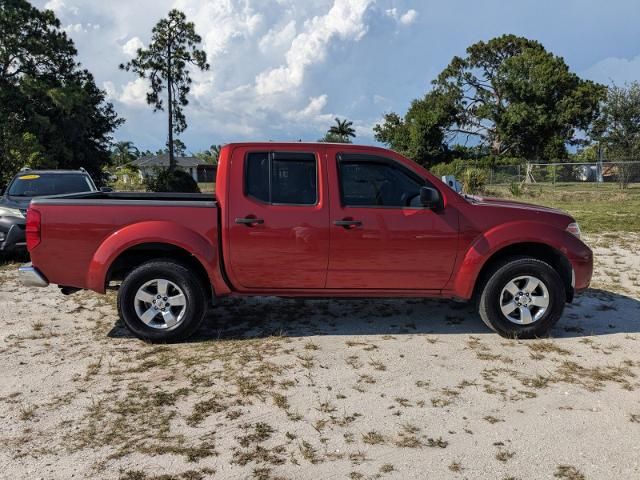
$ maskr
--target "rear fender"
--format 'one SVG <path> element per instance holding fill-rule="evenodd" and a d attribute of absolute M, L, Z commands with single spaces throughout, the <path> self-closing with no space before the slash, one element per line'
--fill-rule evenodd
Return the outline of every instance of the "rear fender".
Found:
<path fill-rule="evenodd" d="M 106 279 L 110 267 L 120 254 L 135 246 L 150 243 L 169 244 L 180 248 L 192 254 L 204 267 L 214 288 L 218 277 L 216 268 L 217 254 L 217 247 L 201 235 L 185 227 L 175 223 L 166 221 L 147 221 L 126 226 L 115 232 L 105 239 L 93 256 L 88 269 L 86 284 L 89 289 L 103 294 L 106 289 Z"/>

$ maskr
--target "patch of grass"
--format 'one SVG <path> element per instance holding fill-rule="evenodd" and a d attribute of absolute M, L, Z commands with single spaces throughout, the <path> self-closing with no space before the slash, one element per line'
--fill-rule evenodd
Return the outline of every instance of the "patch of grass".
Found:
<path fill-rule="evenodd" d="M 305 344 L 304 348 L 307 350 L 316 351 L 320 349 L 320 347 L 316 344 L 311 341 L 309 341 Z"/>
<path fill-rule="evenodd" d="M 501 449 L 496 453 L 495 457 L 498 461 L 502 462 L 506 462 L 512 458 L 514 455 L 515 457 L 515 452 L 510 451 L 502 449 Z"/>
<path fill-rule="evenodd" d="M 452 462 L 448 467 L 449 470 L 453 472 L 458 473 L 462 472 L 463 468 L 460 462 L 458 461 L 452 461 Z"/>
<path fill-rule="evenodd" d="M 304 440 L 299 444 L 299 450 L 303 458 L 313 464 L 316 464 L 321 462 L 320 456 L 319 458 L 317 451 L 310 443 Z"/>
<path fill-rule="evenodd" d="M 385 437 L 381 434 L 375 431 L 371 431 L 367 433 L 362 435 L 362 439 L 364 443 L 373 445 L 385 443 Z"/>
<path fill-rule="evenodd" d="M 408 423 L 402 426 L 402 430 L 398 433 L 398 437 L 395 443 L 396 446 L 402 448 L 420 448 L 424 446 L 424 444 L 417 435 L 421 429 Z"/>
<path fill-rule="evenodd" d="M 529 343 L 528 342 L 527 346 L 532 353 L 537 353 L 541 354 L 548 353 L 553 353 L 561 355 L 571 355 L 570 351 L 564 348 L 560 347 L 556 342 L 543 340 Z"/>
<path fill-rule="evenodd" d="M 556 371 L 557 380 L 567 383 L 579 384 L 590 391 L 597 391 L 603 388 L 606 383 L 617 383 L 627 390 L 632 390 L 632 386 L 629 381 L 637 376 L 635 374 L 628 365 L 610 366 L 585 367 L 574 362 L 570 361 L 563 361 Z"/>
<path fill-rule="evenodd" d="M 31 420 L 35 417 L 35 413 L 37 409 L 35 406 L 31 405 L 21 405 L 19 413 L 19 416 L 20 420 L 27 421 Z"/>
<path fill-rule="evenodd" d="M 445 448 L 449 445 L 448 441 L 444 440 L 440 437 L 436 438 L 438 439 L 428 438 L 426 444 L 428 447 L 435 448 L 440 448 L 444 449 Z"/>
<path fill-rule="evenodd" d="M 499 418 L 489 415 L 482 418 L 490 424 L 495 424 L 500 422 L 504 422 L 504 419 Z"/>
<path fill-rule="evenodd" d="M 640 184 L 631 184 L 626 190 L 622 190 L 615 184 L 611 183 L 597 184 L 575 183 L 568 184 L 542 185 L 536 186 L 537 191 L 535 197 L 530 192 L 520 199 L 523 201 L 561 209 L 571 214 L 579 223 L 583 232 L 590 233 L 613 232 L 640 232 Z M 507 187 L 492 187 L 492 193 L 502 197 L 510 197 Z"/>
<path fill-rule="evenodd" d="M 225 411 L 228 407 L 227 405 L 223 404 L 218 396 L 215 396 L 206 400 L 198 402 L 194 405 L 191 415 L 188 416 L 186 420 L 187 424 L 191 426 L 198 426 L 205 418 L 214 413 L 219 413 Z"/>
<path fill-rule="evenodd" d="M 290 406 L 287 398 L 285 395 L 277 393 L 273 393 L 272 396 L 273 403 L 279 408 L 283 409 L 284 411 L 288 410 Z"/>
<path fill-rule="evenodd" d="M 579 471 L 576 467 L 568 465 L 558 465 L 553 477 L 565 480 L 585 480 L 586 477 Z"/>
<path fill-rule="evenodd" d="M 375 370 L 382 371 L 386 371 L 387 368 L 385 364 L 380 361 L 376 360 L 371 360 L 369 363 L 369 365 L 373 367 Z"/>

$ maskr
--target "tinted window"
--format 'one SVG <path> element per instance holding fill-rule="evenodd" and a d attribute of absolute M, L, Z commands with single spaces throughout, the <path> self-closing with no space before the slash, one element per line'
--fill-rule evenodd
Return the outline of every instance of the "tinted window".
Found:
<path fill-rule="evenodd" d="M 31 197 L 75 193 L 93 191 L 94 189 L 88 177 L 83 174 L 41 174 L 24 172 L 25 174 L 18 176 L 10 186 L 8 194 L 12 196 L 18 196 Z"/>
<path fill-rule="evenodd" d="M 260 153 L 248 153 L 246 167 L 246 194 L 266 203 L 281 204 L 311 205 L 317 203 L 317 172 L 315 155 L 303 153 Z"/>
<path fill-rule="evenodd" d="M 340 162 L 340 174 L 342 201 L 344 206 L 385 206 L 392 207 L 417 206 L 415 199 L 419 199 L 420 188 L 425 185 L 425 181 L 398 165 L 386 160 L 358 159 L 351 159 L 356 156 L 343 155 Z"/>

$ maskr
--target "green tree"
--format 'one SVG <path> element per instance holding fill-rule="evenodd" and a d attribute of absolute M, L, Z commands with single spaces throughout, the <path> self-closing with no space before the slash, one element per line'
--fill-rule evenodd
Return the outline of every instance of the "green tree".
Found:
<path fill-rule="evenodd" d="M 608 160 L 637 160 L 640 152 L 640 84 L 636 81 L 622 87 L 614 85 L 609 87 L 600 118 L 595 123 L 593 134 L 594 139 L 598 141 L 598 147 L 604 150 Z M 633 175 L 637 170 L 634 164 L 620 163 L 616 165 L 616 178 L 622 188 L 627 188 Z"/>
<path fill-rule="evenodd" d="M 112 150 L 111 155 L 112 159 L 116 165 L 120 166 L 128 164 L 140 156 L 140 152 L 138 148 L 130 141 L 120 141 L 115 144 Z"/>
<path fill-rule="evenodd" d="M 455 57 L 434 82 L 436 90 L 455 100 L 456 118 L 449 131 L 455 134 L 476 137 L 483 144 L 491 147 L 494 154 L 518 156 L 530 159 L 548 159 L 566 156 L 566 144 L 578 143 L 577 132 L 587 130 L 598 114 L 600 103 L 605 93 L 604 86 L 580 78 L 570 71 L 563 59 L 547 51 L 539 42 L 512 35 L 504 35 L 485 42 L 481 41 L 467 48 L 465 57 Z"/>
<path fill-rule="evenodd" d="M 346 120 L 341 120 L 336 117 L 335 120 L 336 124 L 330 127 L 327 132 L 326 136 L 320 141 L 339 143 L 351 143 L 351 139 L 356 137 L 355 129 L 353 127 L 353 122 Z"/>
<path fill-rule="evenodd" d="M 40 11 L 24 0 L 0 0 L 0 103 L 0 182 L 4 181 L 21 166 L 72 168 L 84 167 L 100 181 L 101 166 L 109 162 L 110 133 L 123 121 L 117 117 L 112 105 L 105 101 L 105 93 L 98 89 L 91 74 L 80 66 L 75 59 L 76 50 L 72 42 L 60 28 L 60 23 L 52 11 Z"/>
<path fill-rule="evenodd" d="M 220 151 L 222 147 L 221 145 L 217 145 L 213 144 L 215 145 L 211 145 L 209 149 L 202 152 L 196 153 L 196 157 L 201 159 L 212 165 L 217 165 L 219 157 Z"/>
<path fill-rule="evenodd" d="M 184 156 L 187 149 L 186 145 L 183 141 L 176 137 L 173 141 L 173 151 L 176 156 Z M 169 145 L 168 141 L 164 148 L 158 149 L 155 153 L 156 156 L 162 155 L 170 153 Z"/>
<path fill-rule="evenodd" d="M 395 113 L 385 114 L 383 123 L 375 125 L 374 132 L 376 140 L 389 146 L 393 149 L 419 163 L 428 166 L 445 159 L 448 152 L 447 141 L 447 127 L 453 123 L 455 116 L 455 106 L 451 97 L 440 91 L 430 91 L 424 98 L 413 100 L 410 107 L 404 118 Z"/>
<path fill-rule="evenodd" d="M 209 69 L 205 52 L 196 48 L 201 42 L 201 38 L 195 31 L 193 22 L 187 22 L 185 14 L 173 8 L 169 13 L 167 18 L 159 21 L 153 29 L 151 43 L 147 49 L 138 49 L 136 57 L 126 64 L 119 65 L 121 69 L 133 71 L 142 78 L 149 78 L 151 88 L 147 94 L 147 103 L 154 106 L 154 111 L 163 111 L 165 104 L 162 95 L 166 88 L 166 103 L 168 114 L 168 139 L 170 170 L 176 169 L 173 134 L 179 134 L 187 128 L 186 118 L 182 108 L 189 104 L 187 97 L 192 82 L 188 66 L 194 66 L 204 71 Z"/>
<path fill-rule="evenodd" d="M 613 85 L 609 88 L 602 109 L 601 115 L 595 123 L 593 132 L 594 136 L 606 149 L 608 159 L 635 159 L 640 151 L 640 82 L 633 82 L 622 87 Z"/>

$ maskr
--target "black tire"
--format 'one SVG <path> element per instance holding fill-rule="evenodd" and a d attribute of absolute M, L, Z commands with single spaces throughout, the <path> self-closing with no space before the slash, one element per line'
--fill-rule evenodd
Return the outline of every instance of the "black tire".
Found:
<path fill-rule="evenodd" d="M 566 291 L 565 286 L 557 271 L 544 261 L 529 257 L 513 257 L 497 264 L 485 277 L 486 281 L 482 289 L 479 300 L 479 312 L 484 323 L 503 337 L 525 339 L 544 337 L 560 318 L 562 314 L 566 300 Z M 526 295 L 524 289 L 528 280 L 521 277 L 532 277 L 540 281 L 546 289 L 548 305 L 544 311 L 539 307 L 530 303 L 531 296 L 543 296 L 542 287 L 538 286 L 534 293 L 525 298 L 522 294 Z M 506 290 L 508 285 L 512 287 L 512 283 L 522 286 L 514 296 Z M 513 312 L 509 315 L 516 320 L 511 320 L 503 313 L 501 305 L 505 305 L 505 309 L 514 308 Z M 522 309 L 529 310 L 530 319 Z M 518 307 L 527 303 L 531 306 Z M 524 324 L 527 320 L 532 322 Z"/>
<path fill-rule="evenodd" d="M 207 298 L 204 286 L 197 276 L 190 272 L 189 268 L 178 262 L 166 259 L 158 259 L 144 263 L 130 272 L 125 278 L 119 290 L 117 303 L 119 316 L 131 332 L 137 337 L 146 341 L 167 343 L 180 341 L 189 337 L 195 333 L 201 324 L 205 315 Z M 180 309 L 175 305 L 165 308 L 177 313 L 174 318 L 179 319 L 175 325 L 162 327 L 162 323 L 169 324 L 164 319 L 164 314 L 158 312 L 151 322 L 155 327 L 143 322 L 135 309 L 143 310 L 148 305 L 135 298 L 141 288 L 156 280 L 165 280 L 169 282 L 169 289 L 174 298 L 178 298 L 180 293 L 184 299 L 184 308 Z M 161 287 L 156 283 L 159 292 Z"/>

